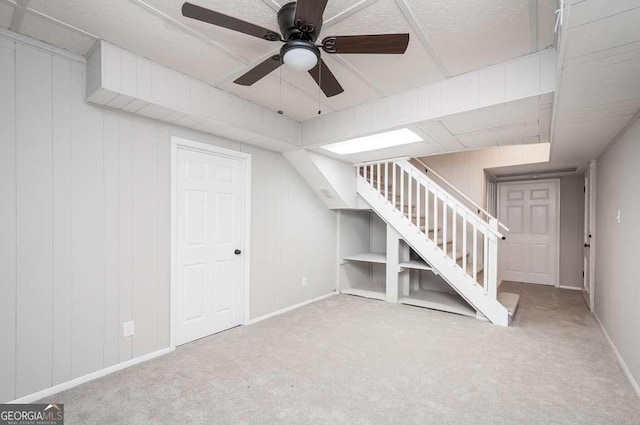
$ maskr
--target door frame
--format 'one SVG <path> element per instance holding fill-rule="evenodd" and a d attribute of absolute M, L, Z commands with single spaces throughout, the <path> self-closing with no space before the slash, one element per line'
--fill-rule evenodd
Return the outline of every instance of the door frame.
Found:
<path fill-rule="evenodd" d="M 596 160 L 591 160 L 585 171 L 584 177 L 589 179 L 589 185 L 585 185 L 585 231 L 586 229 L 586 214 L 588 208 L 589 214 L 589 228 L 591 236 L 589 242 L 590 246 L 589 251 L 589 280 L 588 284 L 589 288 L 589 308 L 593 313 L 595 310 L 595 268 L 596 246 L 596 177 L 597 173 Z M 583 295 L 586 277 L 586 272 L 583 281 Z M 588 206 L 586 200 L 587 198 L 589 199 Z M 590 196 L 587 197 L 587 191 Z M 583 263 L 583 271 L 584 269 L 585 265 Z"/>
<path fill-rule="evenodd" d="M 195 141 L 172 135 L 171 140 L 171 232 L 170 319 L 170 349 L 176 349 L 176 313 L 175 304 L 177 280 L 177 202 L 177 158 L 178 148 L 226 158 L 236 159 L 242 162 L 243 172 L 243 185 L 242 189 L 244 193 L 241 197 L 241 209 L 244 215 L 244 222 L 241 228 L 242 257 L 241 276 L 240 324 L 247 325 L 250 318 L 250 255 L 251 205 L 251 154 L 223 148 L 209 144 Z"/>
<path fill-rule="evenodd" d="M 556 247 L 556 259 L 555 282 L 554 284 L 544 286 L 552 286 L 558 288 L 560 287 L 560 224 L 561 180 L 558 178 L 554 178 L 550 179 L 544 179 L 524 180 L 501 182 L 497 182 L 497 206 L 498 220 L 500 220 L 499 214 L 501 205 L 500 188 L 503 186 L 531 183 L 554 183 L 556 186 L 556 233 L 555 241 Z M 498 268 L 502 271 L 502 267 Z M 509 237 L 507 233 L 506 237 Z"/>

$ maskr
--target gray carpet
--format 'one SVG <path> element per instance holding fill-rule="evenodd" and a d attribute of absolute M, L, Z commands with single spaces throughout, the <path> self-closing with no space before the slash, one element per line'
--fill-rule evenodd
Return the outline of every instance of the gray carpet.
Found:
<path fill-rule="evenodd" d="M 343 295 L 335 296 L 251 326 L 237 328 L 178 348 L 174 353 L 66 391 L 45 400 L 65 403 L 68 424 L 377 424 L 546 424 L 640 424 L 640 401 L 626 379 L 597 324 L 584 305 L 579 292 L 532 285 L 505 283 L 500 289 L 521 293 L 521 303 L 511 328 L 502 328 L 472 318 Z"/>

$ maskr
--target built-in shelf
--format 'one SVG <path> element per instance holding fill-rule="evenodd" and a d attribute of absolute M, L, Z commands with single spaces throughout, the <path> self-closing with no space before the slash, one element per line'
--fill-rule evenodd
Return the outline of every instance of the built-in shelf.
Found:
<path fill-rule="evenodd" d="M 355 261 L 371 263 L 386 264 L 387 258 L 385 253 L 372 253 L 368 252 L 364 253 L 355 254 L 343 257 L 342 261 Z"/>
<path fill-rule="evenodd" d="M 432 271 L 433 270 L 431 266 L 424 262 L 419 260 L 410 260 L 408 261 L 399 263 L 399 267 L 402 269 L 410 269 L 423 270 Z"/>
<path fill-rule="evenodd" d="M 351 295 L 380 300 L 385 301 L 386 299 L 386 293 L 373 289 L 350 288 L 348 289 L 341 290 L 341 293 Z"/>
<path fill-rule="evenodd" d="M 399 303 L 443 311 L 472 317 L 476 317 L 476 311 L 461 297 L 455 293 L 436 291 L 421 290 L 413 292 L 408 296 L 399 299 Z"/>

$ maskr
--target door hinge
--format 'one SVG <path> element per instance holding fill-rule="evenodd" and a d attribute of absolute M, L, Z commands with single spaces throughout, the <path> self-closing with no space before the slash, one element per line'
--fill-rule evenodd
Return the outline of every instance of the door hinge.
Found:
<path fill-rule="evenodd" d="M 583 279 L 585 277 L 585 273 L 583 270 L 582 275 Z"/>
<path fill-rule="evenodd" d="M 586 193 L 586 186 L 583 186 L 583 192 Z"/>

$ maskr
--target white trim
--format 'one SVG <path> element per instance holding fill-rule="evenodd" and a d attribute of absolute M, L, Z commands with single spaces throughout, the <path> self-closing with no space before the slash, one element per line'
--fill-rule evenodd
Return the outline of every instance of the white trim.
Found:
<path fill-rule="evenodd" d="M 330 297 L 339 294 L 335 291 L 330 293 L 317 297 L 311 299 L 279 310 L 250 320 L 245 325 L 251 325 L 281 314 L 297 309 L 304 306 Z"/>
<path fill-rule="evenodd" d="M 34 393 L 9 402 L 9 404 L 25 404 L 32 403 L 43 398 L 49 397 L 58 393 L 122 370 L 167 354 L 173 352 L 175 348 L 169 347 L 126 361 L 91 373 Z"/>
<path fill-rule="evenodd" d="M 623 358 L 614 343 L 601 321 L 598 315 L 594 311 L 593 316 L 594 316 L 610 346 L 615 354 L 620 365 L 624 373 L 628 379 L 637 396 L 640 398 L 640 387 L 627 366 Z"/>
<path fill-rule="evenodd" d="M 242 295 L 240 310 L 240 324 L 245 325 L 249 323 L 250 315 L 250 252 L 251 216 L 251 154 L 228 149 L 179 137 L 171 136 L 171 275 L 170 294 L 171 298 L 170 309 L 170 347 L 174 350 L 176 346 L 175 323 L 175 295 L 177 254 L 176 201 L 177 179 L 176 181 L 177 153 L 178 148 L 240 160 L 243 164 L 243 188 L 244 196 L 242 208 L 244 219 L 244 225 L 242 229 Z"/>
<path fill-rule="evenodd" d="M 578 291 L 582 291 L 582 288 L 578 287 L 562 285 L 560 285 L 556 286 L 560 289 L 574 290 Z"/>
<path fill-rule="evenodd" d="M 500 187 L 504 185 L 513 185 L 530 183 L 549 182 L 554 182 L 556 185 L 556 239 L 556 270 L 555 283 L 549 284 L 543 284 L 545 285 L 560 288 L 560 220 L 561 198 L 561 182 L 560 178 L 553 178 L 549 179 L 543 179 L 527 180 L 503 182 L 497 182 L 497 212 L 499 215 L 500 209 Z"/>

